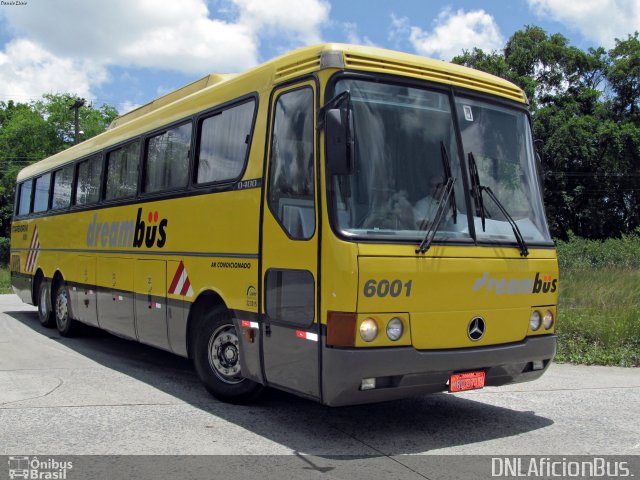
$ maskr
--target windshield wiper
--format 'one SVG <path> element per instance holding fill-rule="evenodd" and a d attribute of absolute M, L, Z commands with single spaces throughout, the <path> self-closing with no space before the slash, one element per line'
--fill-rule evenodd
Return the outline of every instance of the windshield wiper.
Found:
<path fill-rule="evenodd" d="M 455 178 L 449 176 L 440 196 L 434 219 L 426 233 L 424 238 L 416 250 L 416 253 L 424 253 L 430 248 L 439 226 L 444 216 L 445 210 L 454 190 Z"/>
<path fill-rule="evenodd" d="M 475 200 L 476 209 L 476 213 L 479 213 L 481 218 L 483 232 L 486 231 L 486 214 L 480 186 L 480 181 L 476 162 L 473 153 L 469 151 L 468 157 L 469 169 L 471 184 L 471 192 L 472 196 Z"/>
<path fill-rule="evenodd" d="M 511 226 L 515 237 L 519 247 L 521 256 L 528 257 L 529 252 L 523 237 L 516 223 L 513 218 L 508 212 L 489 187 L 484 186 L 480 186 L 480 192 L 485 191 L 498 207 L 507 220 Z"/>
<path fill-rule="evenodd" d="M 493 201 L 504 216 L 512 228 L 517 243 L 520 250 L 520 255 L 525 257 L 529 255 L 529 251 L 522 235 L 515 221 L 489 187 L 481 185 L 475 159 L 472 152 L 469 152 L 468 157 L 472 188 L 472 194 L 477 201 L 477 205 L 481 215 L 483 232 L 486 231 L 485 224 L 485 211 L 482 193 L 486 192 L 489 197 Z"/>

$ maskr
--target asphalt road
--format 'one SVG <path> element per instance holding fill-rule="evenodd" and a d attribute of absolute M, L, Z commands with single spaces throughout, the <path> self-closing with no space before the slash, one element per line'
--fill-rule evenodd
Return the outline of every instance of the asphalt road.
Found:
<path fill-rule="evenodd" d="M 89 328 L 81 338 L 66 339 L 39 324 L 35 308 L 21 303 L 15 295 L 4 295 L 0 297 L 0 455 L 243 455 L 243 464 L 256 462 L 246 455 L 264 456 L 255 471 L 276 471 L 286 463 L 290 478 L 297 478 L 291 458 L 305 475 L 311 473 L 345 479 L 352 472 L 367 472 L 367 478 L 431 478 L 420 465 L 415 454 L 512 456 L 517 455 L 640 455 L 640 369 L 577 366 L 556 364 L 537 382 L 457 394 L 438 394 L 382 404 L 331 409 L 282 392 L 270 391 L 259 403 L 249 406 L 234 406 L 218 402 L 203 389 L 188 360 Z M 348 458 L 351 462 L 344 472 L 328 465 L 337 458 Z"/>

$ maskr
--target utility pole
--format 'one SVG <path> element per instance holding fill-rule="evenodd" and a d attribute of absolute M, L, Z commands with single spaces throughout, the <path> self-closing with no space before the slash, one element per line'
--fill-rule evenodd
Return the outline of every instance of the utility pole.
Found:
<path fill-rule="evenodd" d="M 85 103 L 85 99 L 78 98 L 68 109 L 75 111 L 75 128 L 74 145 L 79 143 L 79 136 L 80 132 L 79 127 L 79 110 Z"/>

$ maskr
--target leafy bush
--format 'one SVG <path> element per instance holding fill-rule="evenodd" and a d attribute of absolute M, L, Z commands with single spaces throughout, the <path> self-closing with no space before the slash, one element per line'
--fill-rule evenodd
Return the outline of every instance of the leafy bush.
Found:
<path fill-rule="evenodd" d="M 624 235 L 620 238 L 611 238 L 603 241 L 583 239 L 570 234 L 568 241 L 557 241 L 557 247 L 560 271 L 568 269 L 577 270 L 608 268 L 627 269 L 640 269 L 640 231 L 636 231 L 634 234 Z"/>
<path fill-rule="evenodd" d="M 8 238 L 0 237 L 0 265 L 8 265 L 10 257 L 10 239 Z"/>

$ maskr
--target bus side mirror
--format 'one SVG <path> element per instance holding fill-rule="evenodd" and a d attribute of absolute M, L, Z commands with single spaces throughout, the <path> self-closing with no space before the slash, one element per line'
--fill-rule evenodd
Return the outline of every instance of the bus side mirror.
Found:
<path fill-rule="evenodd" d="M 352 131 L 349 119 L 348 109 L 337 108 L 327 110 L 325 120 L 325 150 L 327 161 L 327 175 L 350 175 L 353 171 L 353 164 L 354 148 Z"/>

